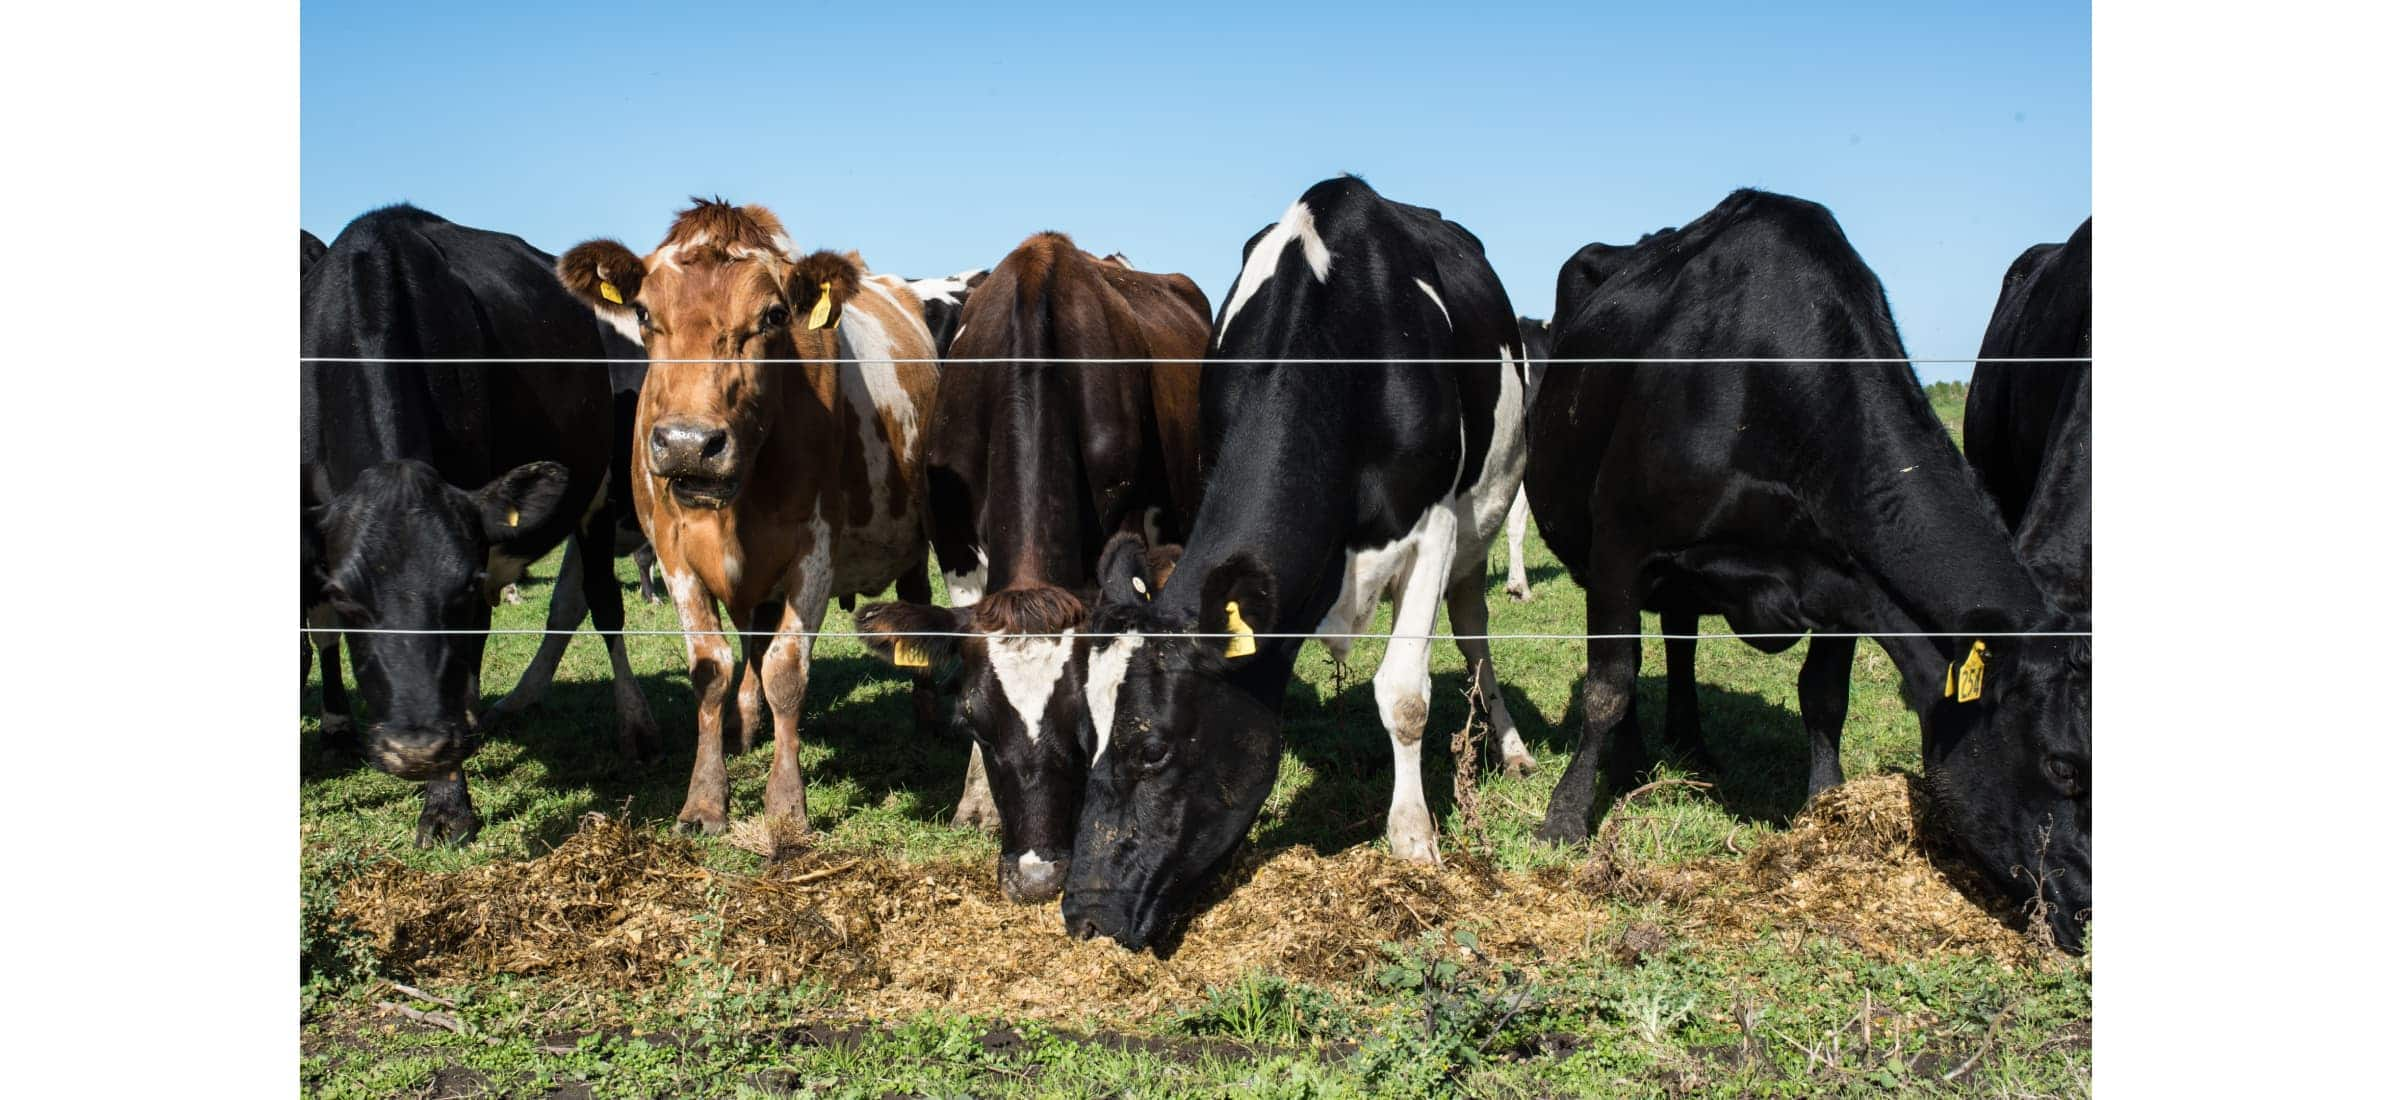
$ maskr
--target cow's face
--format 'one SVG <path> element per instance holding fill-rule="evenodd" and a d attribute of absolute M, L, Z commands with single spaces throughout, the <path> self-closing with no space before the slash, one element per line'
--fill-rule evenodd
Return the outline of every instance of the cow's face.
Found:
<path fill-rule="evenodd" d="M 980 747 L 1001 824 L 1000 884 L 1007 897 L 1019 903 L 1042 903 L 1059 894 L 1073 861 L 1074 837 L 1089 752 L 1083 721 L 1082 682 L 1076 666 L 1085 659 L 1085 642 L 1072 636 L 1085 625 L 1082 601 L 1062 589 L 1042 585 L 995 592 L 968 607 L 953 609 L 910 603 L 873 604 L 858 610 L 855 623 L 869 649 L 901 667 L 938 666 L 952 671 L 957 697 L 952 721 Z"/>
<path fill-rule="evenodd" d="M 1193 614 L 1160 610 L 1128 535 L 1109 546 L 1100 569 L 1105 580 L 1092 631 L 1126 636 L 1091 639 L 1083 690 L 1093 756 L 1061 912 L 1068 932 L 1081 938 L 1106 934 L 1131 951 L 1146 948 L 1183 915 L 1196 892 L 1232 856 L 1272 788 L 1279 764 L 1280 722 L 1276 694 L 1238 682 L 1265 670 L 1257 662 L 1286 662 L 1289 650 L 1262 647 L 1239 633 L 1269 632 L 1275 623 L 1275 589 L 1268 571 L 1249 558 L 1235 558 L 1205 572 Z"/>
<path fill-rule="evenodd" d="M 369 760 L 393 776 L 413 780 L 437 779 L 457 768 L 472 751 L 471 715 L 494 591 L 486 571 L 491 552 L 506 550 L 510 539 L 548 523 L 567 489 L 568 471 L 556 462 L 528 463 L 471 492 L 449 485 L 426 463 L 399 460 L 368 468 L 347 490 L 309 513 L 302 533 L 315 544 L 305 550 L 317 563 L 316 597 L 336 610 L 343 628 L 358 630 L 455 631 L 423 634 L 347 633 L 356 680 L 367 707 L 366 747 Z"/>
<path fill-rule="evenodd" d="M 1984 641 L 1982 696 L 1963 703 L 1966 647 L 1952 674 L 1956 691 L 1936 701 L 1925 720 L 1927 774 L 1939 814 L 1961 851 L 2029 913 L 2045 912 L 2058 945 L 2079 952 L 2091 907 L 2090 641 L 2082 638 L 1995 638 Z"/>
<path fill-rule="evenodd" d="M 639 466 L 684 508 L 723 508 L 736 498 L 773 429 L 780 387 L 803 384 L 792 367 L 765 361 L 835 356 L 834 329 L 863 278 L 860 263 L 826 252 L 795 259 L 777 220 L 761 207 L 703 203 L 680 216 L 664 244 L 643 259 L 611 239 L 586 242 L 560 257 L 557 274 L 566 287 L 618 324 L 628 312 L 650 359 L 640 401 L 644 438 L 634 442 Z"/>

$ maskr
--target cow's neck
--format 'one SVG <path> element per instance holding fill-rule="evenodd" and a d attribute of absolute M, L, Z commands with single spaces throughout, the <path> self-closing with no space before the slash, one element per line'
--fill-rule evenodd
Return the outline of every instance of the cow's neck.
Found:
<path fill-rule="evenodd" d="M 982 504 L 982 522 L 992 590 L 1043 584 L 1075 589 L 1088 583 L 1083 512 L 1090 495 L 1082 462 L 1080 412 L 1062 372 L 1069 370 L 1106 369 L 1051 363 L 1021 363 L 967 368 L 1010 372 L 1006 384 L 998 388 L 988 467 L 996 475 Z"/>

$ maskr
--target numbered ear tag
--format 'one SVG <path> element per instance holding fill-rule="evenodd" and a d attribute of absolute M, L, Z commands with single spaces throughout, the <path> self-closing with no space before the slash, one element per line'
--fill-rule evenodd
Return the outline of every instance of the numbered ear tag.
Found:
<path fill-rule="evenodd" d="M 1972 702 L 1981 697 L 1987 650 L 1984 642 L 1980 640 L 1973 643 L 1970 653 L 1963 661 L 1948 665 L 1944 696 L 1963 703 Z"/>
<path fill-rule="evenodd" d="M 892 660 L 896 667 L 914 669 L 928 668 L 930 664 L 927 654 L 919 644 L 910 639 L 898 639 L 893 646 Z"/>
<path fill-rule="evenodd" d="M 519 525 L 519 510 L 511 507 L 506 517 L 506 526 L 513 527 Z"/>
<path fill-rule="evenodd" d="M 599 286 L 600 295 L 607 300 L 616 304 L 623 304 L 625 300 L 616 285 L 608 281 L 600 281 Z"/>
<path fill-rule="evenodd" d="M 829 323 L 832 306 L 831 295 L 832 287 L 830 282 L 825 281 L 820 284 L 820 295 L 808 319 L 807 328 L 811 330 L 821 329 Z"/>
<path fill-rule="evenodd" d="M 1237 601 L 1230 601 L 1225 604 L 1227 630 L 1234 636 L 1228 639 L 1224 655 L 1231 658 L 1246 656 L 1257 652 L 1252 630 L 1242 618 Z"/>

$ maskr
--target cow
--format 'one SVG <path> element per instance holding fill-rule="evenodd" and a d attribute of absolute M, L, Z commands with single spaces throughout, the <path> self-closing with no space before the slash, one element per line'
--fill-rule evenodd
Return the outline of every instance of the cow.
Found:
<path fill-rule="evenodd" d="M 926 326 L 932 335 L 937 356 L 942 360 L 946 358 L 962 324 L 962 315 L 970 294 L 989 276 L 986 269 L 973 269 L 944 277 L 905 281 L 909 290 L 920 300 Z"/>
<path fill-rule="evenodd" d="M 475 713 L 485 635 L 493 602 L 528 564 L 570 537 L 567 559 L 612 560 L 605 506 L 610 454 L 606 380 L 583 363 L 504 363 L 510 359 L 587 359 L 603 354 L 600 333 L 587 311 L 555 285 L 548 256 L 513 236 L 463 226 L 402 203 L 353 220 L 302 278 L 302 356 L 370 359 L 366 362 L 303 362 L 301 372 L 304 601 L 316 626 L 344 629 L 368 715 L 364 755 L 386 773 L 425 783 L 415 842 L 422 846 L 469 840 L 479 827 L 460 769 L 488 727 Z M 552 630 L 572 631 L 586 611 L 604 637 L 613 668 L 619 750 L 633 760 L 652 750 L 658 735 L 623 648 L 621 596 L 609 569 L 567 569 L 560 576 L 547 623 Z M 321 642 L 325 739 L 353 738 L 339 664 L 339 634 L 324 633 Z M 366 629 L 465 633 L 381 634 Z M 529 702 L 521 684 L 509 697 Z"/>
<path fill-rule="evenodd" d="M 1525 542 L 1530 511 L 1524 486 L 1515 496 L 1505 521 L 1508 557 L 1505 593 L 1516 601 L 1528 602 L 1532 595 L 1525 562 Z M 1546 321 L 1522 316 L 1517 319 L 1527 360 L 1527 403 L 1532 406 L 1541 383 L 1546 362 L 1550 357 L 1550 328 Z"/>
<path fill-rule="evenodd" d="M 1061 910 L 1068 932 L 1085 939 L 1101 933 L 1134 951 L 1156 941 L 1242 841 L 1273 784 L 1281 746 L 1281 709 L 1300 645 L 1318 632 L 1341 664 L 1388 588 L 1395 588 L 1393 632 L 1373 687 L 1397 765 L 1386 834 L 1397 858 L 1433 864 L 1439 856 L 1419 772 L 1429 704 L 1429 635 L 1442 594 L 1457 636 L 1486 633 L 1485 559 L 1515 493 L 1522 464 L 1523 351 L 1513 309 L 1474 235 L 1432 210 L 1390 201 L 1349 175 L 1315 184 L 1245 245 L 1241 272 L 1220 312 L 1200 391 L 1205 494 L 1174 572 L 1151 576 L 1140 537 L 1119 534 L 1101 559 L 1093 633 L 1107 636 L 1087 656 L 1084 688 L 1093 759 Z M 1461 641 L 1509 762 L 1528 756 L 1500 696 L 1483 638 Z"/>
<path fill-rule="evenodd" d="M 1086 645 L 1067 636 L 1084 629 L 1099 553 L 1116 532 L 1149 532 L 1159 541 L 1183 538 L 1196 510 L 1199 365 L 1210 336 L 1211 303 L 1186 275 L 1147 273 L 1087 254 L 1061 233 L 1044 232 L 1026 239 L 989 273 L 967 302 L 953 353 L 961 359 L 1000 360 L 950 367 L 939 392 L 927 457 L 931 539 L 945 574 L 952 608 L 905 602 L 867 605 L 855 620 L 869 647 L 902 665 L 933 663 L 959 667 L 957 721 L 974 740 L 973 763 L 956 823 L 996 825 L 1002 839 L 998 881 L 1017 903 L 1053 899 L 1069 867 L 1086 762 L 1078 684 L 1065 668 L 1086 662 Z"/>
<path fill-rule="evenodd" d="M 1973 374 L 1964 415 L 1963 445 L 1966 457 L 1998 507 L 2032 573 L 2064 610 L 2090 623 L 2090 495 L 2091 220 L 2087 218 L 2065 244 L 2041 244 L 2028 249 L 2009 269 L 1980 348 L 1980 358 L 2070 358 L 2080 361 L 2047 363 L 1978 362 Z"/>
<path fill-rule="evenodd" d="M 1721 611 L 1739 634 L 1876 633 L 1901 672 L 1907 703 L 1920 714 L 1928 783 L 1960 852 L 2018 900 L 2045 911 L 2057 943 L 2076 948 L 2090 904 L 2090 648 L 2062 612 L 2038 585 L 1915 382 L 1879 283 L 1823 206 L 1780 195 L 1741 189 L 1690 225 L 1651 236 L 1599 281 L 1566 267 L 1558 281 L 1553 363 L 1529 419 L 1528 493 L 1541 533 L 1587 594 L 1588 662 L 1580 737 L 1537 835 L 1553 842 L 1585 838 L 1599 772 L 1616 795 L 1645 768 L 1634 719 L 1640 607 L 1667 590 Z M 1573 359 L 1791 356 L 1803 363 L 1569 363 Z M 1839 727 L 1850 648 L 1832 694 Z M 1812 724 L 1814 758 L 1837 753 Z M 1751 643 L 1770 652 L 1793 644 L 1782 636 Z M 1807 664 L 1801 692 L 1808 712 L 1815 689 Z"/>
<path fill-rule="evenodd" d="M 328 247 L 322 240 L 307 230 L 301 229 L 301 272 L 302 276 L 320 259 L 327 253 Z"/>
<path fill-rule="evenodd" d="M 928 600 L 927 550 L 922 511 L 922 428 L 939 380 L 920 301 L 897 279 L 872 275 L 856 253 L 798 253 L 777 217 L 764 207 L 694 198 L 646 257 L 608 238 L 578 244 L 557 262 L 557 279 L 592 308 L 637 327 L 650 361 L 638 401 L 630 479 L 632 500 L 683 628 L 697 715 L 697 757 L 677 827 L 717 835 L 729 825 L 724 730 L 734 668 L 723 612 L 744 641 L 744 672 L 737 690 L 736 739 L 747 750 L 770 708 L 775 743 L 765 791 L 765 817 L 809 830 L 797 727 L 817 632 L 831 599 L 878 592 L 896 581 L 902 598 Z M 928 678 L 915 677 L 917 717 L 927 711 Z"/>

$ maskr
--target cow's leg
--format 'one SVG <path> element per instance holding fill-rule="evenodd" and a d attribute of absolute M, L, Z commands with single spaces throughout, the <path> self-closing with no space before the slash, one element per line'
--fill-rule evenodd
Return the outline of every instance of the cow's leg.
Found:
<path fill-rule="evenodd" d="M 1500 748 L 1505 773 L 1516 778 L 1534 772 L 1535 760 L 1525 747 L 1503 697 L 1500 684 L 1492 666 L 1490 644 L 1484 637 L 1469 637 L 1488 633 L 1489 618 L 1484 583 L 1485 566 L 1483 561 L 1471 566 L 1454 568 L 1445 596 L 1456 643 L 1472 673 L 1474 686 L 1488 709 L 1490 727 Z"/>
<path fill-rule="evenodd" d="M 666 571 L 665 581 L 682 625 L 693 693 L 697 699 L 697 751 L 685 804 L 677 818 L 677 827 L 716 835 L 726 829 L 729 788 L 723 750 L 724 713 L 733 670 L 732 646 L 724 633 L 713 596 L 693 573 Z"/>
<path fill-rule="evenodd" d="M 912 675 L 912 700 L 913 718 L 917 737 L 927 738 L 937 734 L 939 726 L 936 683 L 929 668 L 915 670 Z M 896 592 L 899 599 L 906 602 L 927 605 L 932 602 L 932 591 L 929 579 L 929 564 L 926 557 L 918 566 L 902 571 L 896 583 Z"/>
<path fill-rule="evenodd" d="M 800 756 L 799 718 L 809 676 L 813 631 L 820 628 L 826 613 L 830 580 L 827 565 L 805 570 L 794 582 L 779 619 L 779 628 L 765 654 L 762 669 L 763 688 L 772 712 L 774 743 L 766 790 L 765 815 L 792 821 L 800 833 L 810 830 Z"/>
<path fill-rule="evenodd" d="M 643 541 L 632 555 L 639 582 L 639 596 L 643 601 L 652 605 L 662 603 L 663 599 L 655 580 L 656 568 L 656 554 L 652 545 Z"/>
<path fill-rule="evenodd" d="M 1425 735 L 1429 705 L 1429 644 L 1424 636 L 1433 630 L 1440 595 L 1446 590 L 1454 558 L 1455 520 L 1451 511 L 1438 507 L 1425 516 L 1408 564 L 1396 587 L 1392 629 L 1385 656 L 1374 677 L 1374 690 L 1382 723 L 1389 735 L 1396 765 L 1386 834 L 1392 854 L 1404 860 L 1433 864 L 1439 862 L 1434 821 L 1426 806 L 1421 775 L 1421 743 Z"/>
<path fill-rule="evenodd" d="M 1664 640 L 1666 679 L 1665 735 L 1669 744 L 1699 771 L 1716 776 L 1720 769 L 1702 734 L 1695 659 L 1697 643 L 1692 637 L 1699 629 L 1699 615 L 1681 610 L 1665 610 L 1659 615 L 1663 633 L 1672 636 Z"/>
<path fill-rule="evenodd" d="M 464 843 L 475 837 L 481 823 L 471 804 L 461 769 L 456 769 L 441 777 L 424 783 L 422 808 L 414 842 L 420 848 L 430 848 L 442 843 Z"/>
<path fill-rule="evenodd" d="M 575 546 L 582 548 L 584 559 L 598 564 L 580 571 L 579 583 L 593 626 L 600 634 L 609 656 L 617 721 L 618 752 L 622 760 L 632 764 L 660 753 L 661 736 L 629 660 L 622 630 L 625 618 L 621 590 L 612 569 L 613 553 L 595 554 L 597 547 L 612 547 L 613 524 L 608 523 L 575 534 Z M 574 548 L 568 547 L 567 557 L 575 557 Z M 560 589 L 566 579 L 559 577 Z"/>
<path fill-rule="evenodd" d="M 312 639 L 320 672 L 320 706 L 319 745 L 322 752 L 347 757 L 362 757 L 362 747 L 355 726 L 342 672 L 341 635 L 332 631 L 308 634 Z M 328 606 L 312 610 L 309 621 L 311 626 L 327 631 L 339 626 L 338 614 Z"/>
<path fill-rule="evenodd" d="M 1629 637 L 1591 638 L 1587 642 L 1588 668 L 1582 691 L 1583 716 L 1580 739 L 1550 800 L 1538 837 L 1549 842 L 1574 843 L 1586 839 L 1595 797 L 1598 772 L 1610 781 L 1614 795 L 1627 791 L 1627 780 L 1647 766 L 1635 715 L 1636 677 L 1641 658 L 1637 610 L 1633 604 L 1615 595 L 1606 600 L 1601 593 L 1626 593 L 1625 572 L 1621 582 L 1606 582 L 1590 570 L 1594 582 L 1586 587 L 1588 632 L 1594 635 L 1625 635 Z"/>
<path fill-rule="evenodd" d="M 1811 755 L 1807 795 L 1813 796 L 1844 781 L 1840 760 L 1840 739 L 1848 712 L 1851 668 L 1857 639 L 1813 637 L 1800 670 L 1798 693 L 1804 723 L 1810 736 Z"/>
<path fill-rule="evenodd" d="M 1529 509 L 1524 485 L 1517 492 L 1507 514 L 1506 531 L 1508 554 L 1508 570 L 1505 591 L 1515 601 L 1528 601 L 1532 595 L 1526 569 L 1524 545 L 1529 515 Z"/>
<path fill-rule="evenodd" d="M 587 569 L 580 537 L 568 542 L 552 592 L 540 647 L 513 688 L 481 717 L 486 726 L 518 718 L 540 702 L 551 685 L 560 660 L 590 609 L 584 574 L 598 571 Z"/>

